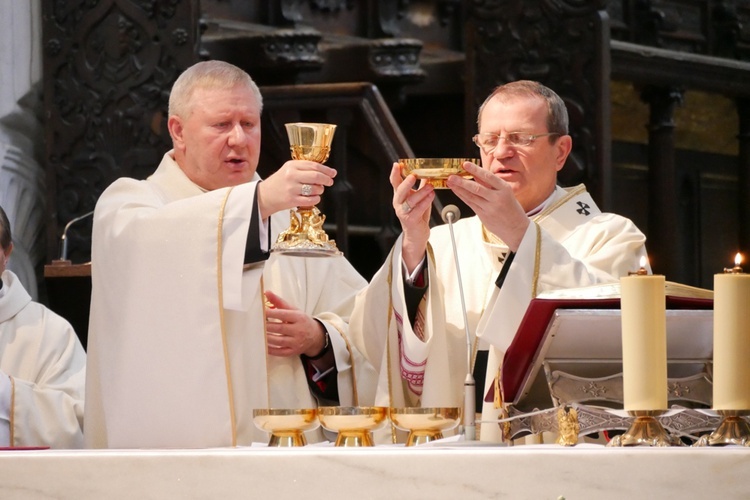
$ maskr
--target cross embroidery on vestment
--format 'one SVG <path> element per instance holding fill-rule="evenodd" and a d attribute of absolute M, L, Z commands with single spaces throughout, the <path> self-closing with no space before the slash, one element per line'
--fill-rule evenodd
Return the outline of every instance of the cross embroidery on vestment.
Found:
<path fill-rule="evenodd" d="M 580 208 L 576 210 L 579 214 L 587 216 L 591 214 L 590 213 L 589 210 L 590 206 L 584 202 L 578 201 L 577 204 Z"/>

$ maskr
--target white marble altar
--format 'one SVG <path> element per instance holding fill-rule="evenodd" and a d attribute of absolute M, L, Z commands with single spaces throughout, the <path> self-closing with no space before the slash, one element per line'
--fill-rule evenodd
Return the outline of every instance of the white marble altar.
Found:
<path fill-rule="evenodd" d="M 501 498 L 524 499 L 615 499 L 651 498 L 668 499 L 703 498 L 750 499 L 750 449 L 739 447 L 711 448 L 605 448 L 594 444 L 569 448 L 547 445 L 510 447 L 493 446 L 340 448 L 317 446 L 293 449 L 259 447 L 203 450 L 149 450 L 5 451 L 0 453 L 0 499 L 165 499 L 213 498 L 336 499 L 341 498 L 478 499 Z"/>

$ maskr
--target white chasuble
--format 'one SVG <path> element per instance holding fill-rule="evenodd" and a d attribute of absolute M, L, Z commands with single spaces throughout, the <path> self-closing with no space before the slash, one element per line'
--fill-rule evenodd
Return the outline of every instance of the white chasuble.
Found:
<path fill-rule="evenodd" d="M 356 345 L 380 371 L 376 400 L 380 404 L 393 403 L 396 407 L 415 398 L 404 391 L 398 349 L 419 342 L 422 348 L 404 353 L 412 363 L 420 363 L 419 353 L 426 353 L 422 394 L 420 406 L 463 406 L 463 385 L 467 372 L 467 349 L 473 361 L 479 342 L 490 349 L 484 395 L 492 384 L 505 351 L 514 337 L 531 299 L 543 291 L 615 281 L 637 267 L 641 256 L 645 254 L 645 237 L 630 220 L 617 215 L 601 213 L 582 185 L 566 189 L 558 187 L 542 211 L 534 216 L 508 271 L 501 289 L 494 285 L 508 255 L 507 247 L 484 229 L 478 217 L 463 218 L 454 225 L 470 338 L 467 346 L 458 280 L 448 226 L 432 228 L 427 256 L 429 277 L 423 341 L 416 339 L 406 314 L 399 239 L 387 261 L 358 300 L 352 320 L 352 329 L 358 333 Z M 499 427 L 495 423 L 481 425 L 481 440 L 500 441 Z M 497 420 L 499 412 L 492 403 L 485 403 L 482 420 Z"/>
<path fill-rule="evenodd" d="M 88 446 L 116 448 L 198 448 L 243 445 L 268 441 L 268 435 L 255 427 L 251 416 L 254 408 L 307 408 L 315 406 L 300 359 L 268 357 L 265 338 L 263 286 L 293 303 L 308 297 L 286 298 L 296 283 L 279 284 L 275 275 L 263 281 L 265 262 L 242 268 L 257 180 L 240 186 L 205 192 L 189 180 L 167 152 L 155 173 L 146 182 L 120 178 L 102 194 L 95 211 L 92 250 L 92 302 L 89 334 L 85 441 Z M 306 286 L 304 272 L 297 286 Z M 318 440 L 319 433 L 308 438 Z"/>
<path fill-rule="evenodd" d="M 86 364 L 86 354 L 73 328 L 66 320 L 40 304 L 33 301 L 16 276 L 9 269 L 2 273 L 3 293 L 0 299 L 0 372 L 10 378 L 11 386 L 10 427 L 11 447 L 83 448 L 84 388 Z"/>

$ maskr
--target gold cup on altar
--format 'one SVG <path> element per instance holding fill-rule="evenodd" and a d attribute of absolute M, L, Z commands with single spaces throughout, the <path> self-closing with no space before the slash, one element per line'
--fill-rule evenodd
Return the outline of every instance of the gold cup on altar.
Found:
<path fill-rule="evenodd" d="M 389 413 L 391 421 L 395 427 L 401 430 L 408 431 L 406 446 L 414 446 L 444 438 L 442 432 L 455 428 L 458 424 L 461 417 L 461 409 L 456 407 L 407 407 L 405 408 L 390 408 Z"/>
<path fill-rule="evenodd" d="M 388 413 L 387 407 L 347 407 L 332 406 L 318 408 L 318 416 L 320 423 L 325 429 L 338 433 L 335 447 L 357 447 L 374 446 L 371 431 L 378 429 L 385 423 Z"/>
<path fill-rule="evenodd" d="M 307 444 L 304 432 L 316 429 L 320 425 L 317 416 L 317 409 L 254 409 L 253 414 L 253 421 L 257 428 L 271 434 L 268 447 L 290 447 L 303 446 Z"/>
<path fill-rule="evenodd" d="M 417 178 L 430 184 L 437 189 L 447 189 L 447 180 L 450 175 L 457 175 L 469 179 L 473 178 L 463 167 L 464 162 L 471 162 L 479 165 L 480 160 L 475 158 L 408 158 L 397 160 L 401 167 L 402 176 L 405 177 L 410 174 L 414 174 Z"/>
<path fill-rule="evenodd" d="M 326 217 L 314 206 L 301 206 L 290 211 L 290 227 L 279 234 L 272 250 L 285 255 L 309 257 L 320 256 L 324 257 L 337 255 L 341 254 L 334 241 L 329 239 L 322 226 Z M 292 159 L 313 161 L 319 163 L 324 163 L 329 156 L 336 125 L 323 123 L 309 123 L 300 122 L 285 124 L 289 140 Z"/>

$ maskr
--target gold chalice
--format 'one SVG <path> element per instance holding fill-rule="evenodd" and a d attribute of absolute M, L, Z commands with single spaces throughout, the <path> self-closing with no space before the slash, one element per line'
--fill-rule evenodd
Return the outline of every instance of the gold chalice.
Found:
<path fill-rule="evenodd" d="M 405 408 L 391 408 L 389 413 L 392 423 L 399 429 L 409 431 L 406 446 L 412 446 L 426 443 L 443 438 L 442 432 L 453 428 L 458 425 L 461 415 L 461 408 L 453 407 L 440 408 L 436 407 L 409 407 Z"/>
<path fill-rule="evenodd" d="M 256 427 L 271 434 L 268 447 L 288 447 L 303 446 L 307 444 L 304 434 L 305 431 L 313 430 L 319 426 L 316 409 L 254 409 L 253 414 L 253 420 Z"/>
<path fill-rule="evenodd" d="M 450 175 L 459 175 L 470 180 L 472 177 L 463 167 L 463 163 L 467 161 L 477 164 L 481 161 L 475 158 L 408 158 L 397 160 L 401 166 L 402 174 L 405 177 L 410 174 L 414 174 L 418 179 L 423 180 L 430 184 L 437 189 L 447 189 L 446 181 Z"/>
<path fill-rule="evenodd" d="M 272 250 L 286 255 L 307 257 L 339 255 L 341 253 L 333 240 L 329 240 L 322 226 L 326 218 L 315 206 L 302 206 L 290 211 L 290 226 L 278 236 Z M 306 160 L 324 163 L 328 158 L 336 125 L 320 123 L 285 123 L 290 145 L 291 155 L 294 160 Z"/>
<path fill-rule="evenodd" d="M 322 426 L 329 431 L 339 432 L 335 445 L 339 447 L 355 447 L 374 446 L 371 431 L 380 428 L 385 422 L 388 412 L 387 407 L 318 407 L 318 417 Z"/>

